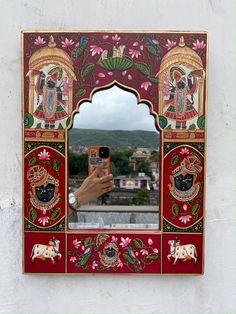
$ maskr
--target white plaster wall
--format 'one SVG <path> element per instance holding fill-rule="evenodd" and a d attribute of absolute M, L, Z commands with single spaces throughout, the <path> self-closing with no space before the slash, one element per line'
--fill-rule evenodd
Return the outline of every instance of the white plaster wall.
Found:
<path fill-rule="evenodd" d="M 1 110 L 0 137 L 1 150 L 0 157 L 0 313 L 119 313 L 180 313 L 185 314 L 198 313 L 234 313 L 235 309 L 235 142 L 235 46 L 234 15 L 235 9 L 234 0 L 129 0 L 99 0 L 95 1 L 67 0 L 0 0 L 0 74 L 0 105 Z M 21 29 L 74 29 L 97 30 L 101 29 L 154 30 L 208 30 L 210 39 L 209 69 L 208 149 L 207 158 L 206 243 L 206 258 L 205 275 L 197 277 L 105 276 L 30 276 L 21 274 L 21 98 L 21 68 L 20 33 Z"/>

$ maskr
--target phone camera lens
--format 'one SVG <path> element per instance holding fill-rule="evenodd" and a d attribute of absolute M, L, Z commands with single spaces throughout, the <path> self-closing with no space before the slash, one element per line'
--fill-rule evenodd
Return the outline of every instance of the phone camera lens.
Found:
<path fill-rule="evenodd" d="M 99 157 L 102 158 L 108 158 L 110 154 L 109 149 L 108 147 L 100 147 L 99 150 Z"/>

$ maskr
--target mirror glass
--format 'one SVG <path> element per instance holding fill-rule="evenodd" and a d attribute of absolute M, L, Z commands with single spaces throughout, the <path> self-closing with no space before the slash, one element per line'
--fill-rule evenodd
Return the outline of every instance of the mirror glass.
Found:
<path fill-rule="evenodd" d="M 159 159 L 160 135 L 155 126 L 155 119 L 150 113 L 148 105 L 143 103 L 137 104 L 137 99 L 134 93 L 124 90 L 117 86 L 97 92 L 93 95 L 92 102 L 85 102 L 80 105 L 79 112 L 74 116 L 73 127 L 68 131 L 69 143 L 68 168 L 69 178 L 68 182 L 69 188 L 69 193 L 79 188 L 88 175 L 88 149 L 92 146 L 107 146 L 110 150 L 110 171 L 113 175 L 115 189 L 80 207 L 77 212 L 69 210 L 68 217 L 68 223 L 69 229 L 112 229 L 159 229 Z"/>

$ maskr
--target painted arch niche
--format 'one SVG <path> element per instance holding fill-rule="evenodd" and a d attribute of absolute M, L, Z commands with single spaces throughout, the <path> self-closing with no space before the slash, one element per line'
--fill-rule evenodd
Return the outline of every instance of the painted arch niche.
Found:
<path fill-rule="evenodd" d="M 91 152 L 88 147 L 95 146 L 107 146 L 110 150 L 110 171 L 113 175 L 115 186 L 114 190 L 79 208 L 77 213 L 68 211 L 69 229 L 159 229 L 159 198 L 160 136 L 155 123 L 157 117 L 150 114 L 150 109 L 147 104 L 141 103 L 137 104 L 137 99 L 135 94 L 116 85 L 101 91 L 95 91 L 91 102 L 82 103 L 79 107 L 79 112 L 74 116 L 73 127 L 68 131 L 69 145 L 69 154 L 68 158 L 69 168 L 69 188 L 72 192 L 79 187 L 88 175 L 88 156 Z"/>

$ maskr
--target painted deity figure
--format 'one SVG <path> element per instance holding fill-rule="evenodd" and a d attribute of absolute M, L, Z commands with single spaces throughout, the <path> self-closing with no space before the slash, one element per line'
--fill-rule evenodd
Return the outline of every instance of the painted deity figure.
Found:
<path fill-rule="evenodd" d="M 198 116 L 198 113 L 194 106 L 194 96 L 198 89 L 198 81 L 197 77 L 201 76 L 202 72 L 200 71 L 191 71 L 187 76 L 183 69 L 179 67 L 174 67 L 174 71 L 172 68 L 170 71 L 171 80 L 170 83 L 167 77 L 164 83 L 164 95 L 167 96 L 168 94 L 168 99 L 164 99 L 164 107 L 168 107 L 164 114 L 165 118 L 176 121 L 176 129 L 186 129 L 188 120 Z M 168 92 L 166 95 L 166 84 L 168 84 Z"/>
<path fill-rule="evenodd" d="M 67 105 L 68 85 L 67 80 L 69 79 L 65 76 L 59 80 L 58 77 L 59 74 L 57 70 L 51 74 L 45 74 L 44 71 L 38 71 L 37 75 L 37 79 L 35 87 L 35 91 L 37 95 L 37 107 L 33 114 L 37 118 L 45 121 L 45 128 L 54 129 L 56 121 L 61 120 L 67 117 L 66 107 Z"/>

